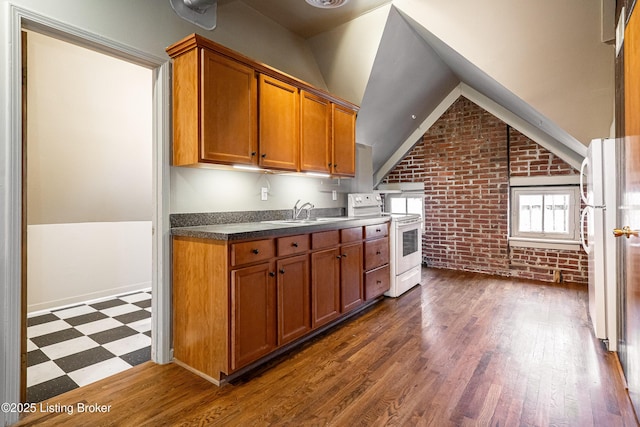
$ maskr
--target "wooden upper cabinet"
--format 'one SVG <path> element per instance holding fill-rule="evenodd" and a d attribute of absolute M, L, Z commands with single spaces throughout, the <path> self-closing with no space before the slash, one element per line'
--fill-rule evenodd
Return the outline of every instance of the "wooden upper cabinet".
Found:
<path fill-rule="evenodd" d="M 173 152 L 172 165 L 187 166 L 200 164 L 255 165 L 268 169 L 328 173 L 339 176 L 355 176 L 355 122 L 357 106 L 266 65 L 255 61 L 194 33 L 166 49 L 173 62 Z"/>
<path fill-rule="evenodd" d="M 300 170 L 306 172 L 313 172 L 330 173 L 331 153 L 331 137 L 330 133 L 331 111 L 331 102 L 327 99 L 305 91 L 301 91 L 300 95 L 301 113 L 301 151 Z"/>
<path fill-rule="evenodd" d="M 332 112 L 332 136 L 333 158 L 331 169 L 331 174 L 339 176 L 355 176 L 355 134 L 356 110 L 349 109 L 333 103 Z"/>
<path fill-rule="evenodd" d="M 260 146 L 259 155 L 259 163 L 261 167 L 298 171 L 299 141 L 299 92 L 298 88 L 266 75 L 259 75 L 259 142 Z"/>
<path fill-rule="evenodd" d="M 201 161 L 231 164 L 255 164 L 257 160 L 257 82 L 255 71 L 251 68 L 207 50 L 202 50 L 202 90 L 201 103 L 202 107 L 201 120 L 201 145 L 200 149 Z"/>
<path fill-rule="evenodd" d="M 257 80 L 255 70 L 236 61 L 205 49 L 193 49 L 174 58 L 173 77 L 173 166 L 181 166 L 202 163 L 243 164 L 257 164 Z"/>

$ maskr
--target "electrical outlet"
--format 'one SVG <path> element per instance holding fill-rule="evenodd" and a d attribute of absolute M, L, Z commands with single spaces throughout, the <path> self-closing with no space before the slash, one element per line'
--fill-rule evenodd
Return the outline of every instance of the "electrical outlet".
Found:
<path fill-rule="evenodd" d="M 264 201 L 268 200 L 268 188 L 266 187 L 262 187 L 261 190 L 261 200 Z"/>
<path fill-rule="evenodd" d="M 332 190 L 332 200 L 335 201 L 337 200 L 337 192 L 336 190 Z"/>

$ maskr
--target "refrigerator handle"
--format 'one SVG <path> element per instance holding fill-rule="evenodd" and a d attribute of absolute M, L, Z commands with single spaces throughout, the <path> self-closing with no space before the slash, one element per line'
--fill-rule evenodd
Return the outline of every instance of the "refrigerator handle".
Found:
<path fill-rule="evenodd" d="M 588 157 L 585 157 L 582 163 L 580 171 L 580 180 L 579 178 L 580 190 L 581 198 L 585 204 L 588 204 L 588 197 L 585 190 L 585 184 L 584 180 L 586 175 L 585 171 L 589 165 L 589 161 Z"/>
<path fill-rule="evenodd" d="M 588 245 L 585 238 L 585 222 L 587 214 L 587 213 L 591 207 L 587 206 L 586 206 L 582 212 L 581 214 L 580 229 L 580 237 L 582 246 L 584 250 L 587 254 L 589 254 L 591 250 Z"/>

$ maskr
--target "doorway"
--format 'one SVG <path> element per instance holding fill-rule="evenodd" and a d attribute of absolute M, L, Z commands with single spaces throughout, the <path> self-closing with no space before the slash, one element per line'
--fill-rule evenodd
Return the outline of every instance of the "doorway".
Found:
<path fill-rule="evenodd" d="M 37 402 L 110 375 L 150 359 L 151 307 L 152 175 L 152 70 L 36 32 L 27 32 L 23 52 L 23 64 L 26 57 L 26 102 L 23 174 L 24 180 L 26 239 L 22 242 L 26 250 L 27 352 L 26 401 Z"/>

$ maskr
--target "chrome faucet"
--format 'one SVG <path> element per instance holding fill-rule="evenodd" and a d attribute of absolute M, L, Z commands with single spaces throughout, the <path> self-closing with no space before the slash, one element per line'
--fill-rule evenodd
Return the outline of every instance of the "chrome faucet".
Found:
<path fill-rule="evenodd" d="M 314 205 L 309 202 L 306 202 L 299 207 L 298 206 L 301 200 L 299 199 L 295 204 L 293 208 L 293 220 L 297 220 L 301 212 L 306 209 L 307 211 L 307 216 L 306 220 L 310 218 L 310 212 L 314 207 Z"/>

